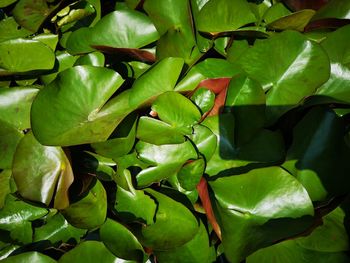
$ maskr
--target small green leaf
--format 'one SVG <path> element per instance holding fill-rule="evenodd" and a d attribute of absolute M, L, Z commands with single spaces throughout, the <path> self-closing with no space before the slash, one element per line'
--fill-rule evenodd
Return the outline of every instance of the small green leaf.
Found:
<path fill-rule="evenodd" d="M 202 113 L 205 113 L 209 111 L 214 105 L 215 95 L 212 91 L 205 88 L 200 88 L 195 91 L 195 93 L 191 96 L 191 100 L 200 108 Z"/>
<path fill-rule="evenodd" d="M 198 184 L 204 172 L 205 168 L 205 163 L 204 159 L 197 159 L 186 164 L 182 167 L 177 176 L 181 187 L 189 191 L 194 190 Z"/>
<path fill-rule="evenodd" d="M 304 31 L 305 26 L 306 26 L 314 15 L 315 11 L 311 9 L 304 9 L 299 11 L 280 18 L 271 22 L 266 26 L 269 28 L 275 30 L 291 30 Z"/>
<path fill-rule="evenodd" d="M 2 42 L 8 40 L 17 38 L 26 37 L 32 34 L 32 32 L 26 29 L 21 27 L 15 20 L 13 17 L 7 17 L 0 21 L 0 42 Z"/>

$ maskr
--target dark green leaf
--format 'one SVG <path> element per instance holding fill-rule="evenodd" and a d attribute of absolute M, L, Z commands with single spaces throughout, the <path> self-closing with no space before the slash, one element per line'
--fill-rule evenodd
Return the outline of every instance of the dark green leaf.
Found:
<path fill-rule="evenodd" d="M 273 21 L 266 26 L 269 28 L 275 30 L 286 30 L 290 29 L 291 30 L 304 31 L 305 26 L 306 26 L 314 15 L 315 11 L 311 9 L 304 9 L 286 16 L 284 16 L 278 19 Z"/>
<path fill-rule="evenodd" d="M 59 147 L 51 147 L 41 145 L 30 132 L 23 137 L 23 139 L 19 142 L 13 161 L 13 174 L 19 193 L 24 197 L 30 200 L 41 202 L 48 205 L 54 200 L 53 205 L 55 208 L 62 209 L 69 205 L 68 190 L 74 179 L 72 169 L 69 161 L 63 150 Z"/>
<path fill-rule="evenodd" d="M 203 155 L 205 157 L 206 161 L 209 161 L 214 153 L 217 146 L 217 140 L 216 136 L 210 129 L 205 126 L 201 125 L 195 125 L 193 128 L 193 134 L 189 136 L 191 140 L 195 145 L 199 153 Z"/>
<path fill-rule="evenodd" d="M 277 3 L 269 7 L 268 11 L 267 9 L 263 16 L 263 20 L 268 24 L 281 18 L 287 16 L 291 14 L 291 11 L 282 3 Z"/>
<path fill-rule="evenodd" d="M 186 164 L 182 167 L 177 176 L 180 184 L 182 188 L 183 188 L 190 191 L 195 189 L 199 182 L 204 172 L 205 168 L 205 163 L 204 159 L 197 159 Z"/>
<path fill-rule="evenodd" d="M 101 239 L 106 246 L 113 254 L 119 258 L 130 260 L 134 260 L 138 262 L 143 261 L 144 255 L 144 251 L 142 246 L 134 235 L 126 227 L 119 223 L 111 219 L 107 218 L 106 222 L 102 225 L 99 231 Z"/>
<path fill-rule="evenodd" d="M 28 262 L 47 263 L 53 263 L 58 262 L 46 255 L 42 254 L 38 252 L 26 252 L 17 255 L 11 256 L 2 260 L 1 261 L 1 262 L 8 263 L 21 263 Z"/>
<path fill-rule="evenodd" d="M 325 19 L 329 18 L 344 19 L 350 19 L 350 3 L 349 1 L 337 0 L 330 0 L 329 2 L 320 9 L 318 10 L 313 19 L 314 20 Z"/>

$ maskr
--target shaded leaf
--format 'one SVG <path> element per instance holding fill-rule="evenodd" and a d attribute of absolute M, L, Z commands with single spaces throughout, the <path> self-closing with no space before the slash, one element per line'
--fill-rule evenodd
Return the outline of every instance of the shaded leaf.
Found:
<path fill-rule="evenodd" d="M 53 201 L 53 205 L 55 208 L 62 209 L 69 205 L 68 193 L 68 189 L 74 180 L 72 170 L 68 159 L 62 149 L 58 147 L 50 147 L 41 145 L 35 138 L 32 133 L 27 133 L 19 143 L 13 161 L 13 174 L 19 193 L 24 197 L 30 200 L 41 202 L 48 205 Z"/>
<path fill-rule="evenodd" d="M 268 28 L 276 30 L 291 30 L 304 31 L 304 29 L 314 15 L 315 11 L 311 9 L 303 9 L 303 10 L 296 12 L 273 21 L 267 25 Z"/>
<path fill-rule="evenodd" d="M 318 10 L 313 19 L 314 20 L 324 19 L 329 18 L 346 19 L 350 19 L 350 2 L 346 1 L 338 0 L 330 0 L 330 1 Z"/>
<path fill-rule="evenodd" d="M 196 189 L 196 187 L 200 180 L 204 172 L 205 168 L 205 163 L 204 159 L 198 159 L 196 160 L 195 160 L 185 164 L 178 173 L 177 177 L 182 188 L 183 188 L 190 191 Z"/>

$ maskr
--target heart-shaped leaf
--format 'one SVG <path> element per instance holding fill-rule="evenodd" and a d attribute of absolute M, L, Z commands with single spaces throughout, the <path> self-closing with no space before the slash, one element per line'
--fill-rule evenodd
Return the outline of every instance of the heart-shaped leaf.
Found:
<path fill-rule="evenodd" d="M 284 113 L 297 105 L 306 97 L 310 95 L 322 84 L 329 79 L 329 59 L 323 50 L 318 44 L 311 41 L 299 33 L 291 31 L 285 31 L 266 40 L 259 41 L 251 48 L 246 51 L 240 58 L 238 62 L 248 74 L 250 77 L 259 81 L 265 91 L 267 91 L 266 102 L 268 107 L 266 111 L 267 115 L 267 122 L 271 124 L 277 120 Z M 283 51 L 287 49 L 289 50 L 287 54 Z"/>
<path fill-rule="evenodd" d="M 275 219 L 290 218 L 298 218 L 308 215 L 313 215 L 314 212 L 312 203 L 306 191 L 300 183 L 291 175 L 279 167 L 270 167 L 266 168 L 256 169 L 244 174 L 219 178 L 209 183 L 214 193 L 218 208 L 218 212 L 220 219 L 220 225 L 222 232 L 222 242 L 226 257 L 233 262 L 238 262 L 254 251 L 262 247 L 270 244 L 286 235 L 292 235 L 297 231 L 303 231 L 307 226 L 300 223 L 293 227 L 293 219 L 288 219 L 290 227 L 283 231 L 271 232 L 271 228 L 276 227 L 280 227 L 288 221 L 278 220 Z"/>
<path fill-rule="evenodd" d="M 118 123 L 119 121 L 99 113 L 107 101 L 120 86 L 123 82 L 121 76 L 112 70 L 99 67 L 85 66 L 77 66 L 66 70 L 58 75 L 56 79 L 43 89 L 39 93 L 33 103 L 31 112 L 33 133 L 40 142 L 47 145 L 71 145 L 95 142 L 105 140 L 110 134 Z"/>

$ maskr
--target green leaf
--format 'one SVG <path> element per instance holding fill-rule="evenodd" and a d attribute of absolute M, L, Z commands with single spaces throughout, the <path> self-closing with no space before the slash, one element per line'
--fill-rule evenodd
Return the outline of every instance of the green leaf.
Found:
<path fill-rule="evenodd" d="M 64 254 L 58 261 L 60 263 L 69 263 L 73 262 L 82 263 L 95 263 L 97 258 L 101 262 L 108 263 L 123 262 L 111 253 L 105 246 L 102 242 L 96 241 L 83 241 L 73 249 Z"/>
<path fill-rule="evenodd" d="M 136 137 L 141 140 L 145 142 L 157 145 L 168 144 L 175 144 L 184 143 L 185 139 L 184 135 L 175 127 L 162 121 L 152 118 L 143 116 L 138 120 L 137 132 Z"/>
<path fill-rule="evenodd" d="M 349 239 L 346 230 L 344 226 L 344 221 L 345 213 L 342 209 L 338 207 L 333 211 L 329 214 L 323 217 L 323 224 L 315 229 L 309 236 L 304 237 L 296 239 L 295 240 L 297 244 L 306 249 L 323 252 L 336 252 L 347 251 L 349 248 Z"/>
<path fill-rule="evenodd" d="M 95 13 L 95 10 L 93 6 L 87 2 L 83 1 L 82 2 L 78 2 L 78 4 L 73 4 L 70 9 L 68 13 L 59 20 L 54 22 L 56 22 L 58 27 L 62 27 L 64 25 L 71 23 L 89 16 Z"/>
<path fill-rule="evenodd" d="M 56 6 L 49 6 L 46 0 L 41 0 L 34 1 L 28 0 L 20 0 L 16 5 L 14 9 L 13 8 L 13 13 L 14 17 L 19 24 L 30 31 L 35 32 L 39 29 L 46 19 L 54 10 Z"/>
<path fill-rule="evenodd" d="M 52 69 L 54 65 L 55 57 L 52 49 L 47 46 L 40 41 L 19 38 L 5 41 L 0 43 L 0 67 L 3 69 L 0 71 L 0 75 L 9 75 L 17 73 L 24 73 L 29 71 L 40 70 L 45 70 Z M 23 54 L 28 54 L 24 57 Z M 36 55 L 40 53 L 40 56 Z"/>
<path fill-rule="evenodd" d="M 249 48 L 250 47 L 247 41 L 245 40 L 235 40 L 229 48 L 228 46 L 227 53 L 227 60 L 231 62 L 235 62 L 238 61 L 242 54 L 244 54 Z"/>
<path fill-rule="evenodd" d="M 63 209 L 69 205 L 68 190 L 74 179 L 73 173 L 68 159 L 63 150 L 59 147 L 51 147 L 40 145 L 31 132 L 26 134 L 19 143 L 13 160 L 13 174 L 19 193 L 24 197 L 30 200 L 41 202 L 48 205 L 54 200 L 53 206 L 58 209 Z"/>
<path fill-rule="evenodd" d="M 282 3 L 277 3 L 269 7 L 269 9 L 267 9 L 263 16 L 263 19 L 267 25 L 283 17 L 285 17 L 291 14 L 291 11 Z"/>
<path fill-rule="evenodd" d="M 221 32 L 233 31 L 247 24 L 257 21 L 254 15 L 251 11 L 247 2 L 243 0 L 229 1 L 231 0 L 211 0 L 206 3 L 200 11 L 197 20 L 197 29 L 200 31 L 209 32 L 213 34 Z"/>
<path fill-rule="evenodd" d="M 192 239 L 196 234 L 198 230 L 198 222 L 191 212 L 182 204 L 165 195 L 148 188 L 146 192 L 152 196 L 157 200 L 158 206 L 154 224 L 147 226 L 142 226 L 140 230 L 136 234 L 141 243 L 145 246 L 154 250 L 168 250 L 183 245 Z"/>
<path fill-rule="evenodd" d="M 304 9 L 299 11 L 280 18 L 269 23 L 267 26 L 269 29 L 278 30 L 291 30 L 304 31 L 305 26 L 306 26 L 314 15 L 315 11 L 311 9 Z"/>
<path fill-rule="evenodd" d="M 218 208 L 219 217 L 221 222 L 219 222 L 222 232 L 222 242 L 226 257 L 233 262 L 238 262 L 254 251 L 262 247 L 269 245 L 283 237 L 295 234 L 295 231 L 302 231 L 308 226 L 298 225 L 293 227 L 293 219 L 308 215 L 312 216 L 314 212 L 312 203 L 306 191 L 300 183 L 291 175 L 284 170 L 278 167 L 269 167 L 267 168 L 255 169 L 243 174 L 219 178 L 210 182 L 210 186 L 213 190 Z M 283 223 L 289 225 L 289 228 L 282 230 Z M 275 231 L 271 230 L 275 227 Z"/>
<path fill-rule="evenodd" d="M 0 88 L 0 120 L 4 121 L 15 128 L 19 130 L 24 130 L 30 127 L 30 111 L 32 102 L 36 96 L 39 90 L 34 87 L 13 87 L 10 89 L 4 88 Z"/>
<path fill-rule="evenodd" d="M 262 86 L 265 91 L 267 91 L 266 98 L 267 107 L 266 111 L 267 115 L 267 122 L 270 124 L 274 122 L 283 114 L 300 103 L 306 97 L 310 95 L 322 84 L 329 79 L 329 59 L 323 50 L 318 44 L 311 41 L 299 33 L 291 31 L 286 31 L 273 36 L 266 40 L 257 41 L 254 46 L 246 51 L 240 58 L 238 62 L 252 79 L 256 79 Z M 288 53 L 283 52 L 288 49 Z"/>
<path fill-rule="evenodd" d="M 57 262 L 57 261 L 48 256 L 35 251 L 31 252 L 26 252 L 16 255 L 8 257 L 2 260 L 1 261 L 1 262 L 8 263 L 21 263 L 28 262 L 53 263 Z"/>
<path fill-rule="evenodd" d="M 60 73 L 56 79 L 43 89 L 39 93 L 33 103 L 31 112 L 33 133 L 40 142 L 47 145 L 73 145 L 101 141 L 105 141 L 120 121 L 102 113 L 103 108 L 107 101 L 120 86 L 124 82 L 120 75 L 112 70 L 100 67 L 86 66 L 76 66 Z"/>
<path fill-rule="evenodd" d="M 189 191 L 194 190 L 198 184 L 204 172 L 205 168 L 205 163 L 204 159 L 199 159 L 195 160 L 188 163 L 184 165 L 178 173 L 177 177 L 182 188 L 183 188 Z"/>
<path fill-rule="evenodd" d="M 18 199 L 11 195 L 7 195 L 4 206 L 0 211 L 0 229 L 8 231 L 12 240 L 25 244 L 32 242 L 32 226 L 31 222 L 44 216 L 48 213 L 48 210 L 46 209 L 31 205 L 25 202 Z"/>
<path fill-rule="evenodd" d="M 349 261 L 349 257 L 344 253 L 338 253 L 340 252 L 332 253 L 326 253 L 315 251 L 309 250 L 301 247 L 293 240 L 288 240 L 260 250 L 256 252 L 247 258 L 247 263 L 277 263 L 281 262 L 290 263 L 298 262 L 303 263 L 317 262 L 324 263 L 345 263 Z"/>
<path fill-rule="evenodd" d="M 208 162 L 211 158 L 214 153 L 216 148 L 217 148 L 217 138 L 215 134 L 207 127 L 199 124 L 200 125 L 195 125 L 193 128 L 193 133 L 189 137 L 196 147 L 198 152 L 204 156 L 206 161 Z"/>
<path fill-rule="evenodd" d="M 234 65 L 222 59 L 209 58 L 192 67 L 183 79 L 176 85 L 175 90 L 178 91 L 191 91 L 195 89 L 200 82 L 207 79 L 211 79 L 228 77 L 232 77 L 242 72 L 242 70 L 236 65 Z"/>
<path fill-rule="evenodd" d="M 339 28 L 339 29 L 334 32 L 327 35 L 327 38 L 321 42 L 322 47 L 325 49 L 330 59 L 331 65 L 331 74 L 329 80 L 325 83 L 317 90 L 316 94 L 321 96 L 325 96 L 325 102 L 337 100 L 336 102 L 346 103 L 350 103 L 350 96 L 346 88 L 350 83 L 350 47 L 346 44 L 350 39 L 350 25 Z"/>
<path fill-rule="evenodd" d="M 192 240 L 181 246 L 177 248 L 171 250 L 165 251 L 154 251 L 158 261 L 161 262 L 174 263 L 181 262 L 204 263 L 214 262 L 215 258 L 215 251 L 213 246 L 209 246 L 209 239 L 207 231 L 205 227 L 201 221 L 199 229 L 197 233 Z"/>
<path fill-rule="evenodd" d="M 325 19 L 329 18 L 344 19 L 350 19 L 350 4 L 348 1 L 336 0 L 331 0 L 321 8 L 318 10 L 313 19 L 314 20 Z"/>
<path fill-rule="evenodd" d="M 123 259 L 130 260 L 134 260 L 138 262 L 142 262 L 144 257 L 144 251 L 142 246 L 137 239 L 130 230 L 121 224 L 111 219 L 107 218 L 106 222 L 102 225 L 99 231 L 101 239 L 107 248 L 116 256 Z"/>
<path fill-rule="evenodd" d="M 0 169 L 10 169 L 12 168 L 12 164 L 14 153 L 15 155 L 16 148 L 19 142 L 23 136 L 23 133 L 12 126 L 8 125 L 7 123 L 0 120 Z"/>
<path fill-rule="evenodd" d="M 265 120 L 265 94 L 260 84 L 252 79 L 243 75 L 232 78 L 227 91 L 227 94 L 225 104 L 234 115 L 235 119 L 235 140 L 236 144 L 241 145 L 247 143 L 263 128 Z"/>
<path fill-rule="evenodd" d="M 72 33 L 67 40 L 67 49 L 70 53 L 74 54 L 91 52 L 95 48 L 102 46 L 117 48 L 141 48 L 155 41 L 159 38 L 158 32 L 151 21 L 147 16 L 140 12 L 128 9 L 130 10 L 121 10 L 112 12 L 106 15 L 91 28 L 84 27 Z M 118 28 L 114 26 L 118 24 Z"/>
<path fill-rule="evenodd" d="M 136 131 L 136 127 L 137 119 L 135 115 L 131 114 L 122 121 L 118 126 L 116 130 L 112 134 L 109 139 L 103 142 L 95 143 L 91 145 L 95 150 L 98 153 L 106 157 L 115 158 L 128 154 L 131 150 L 133 146 L 135 141 Z"/>
<path fill-rule="evenodd" d="M 105 63 L 105 58 L 102 52 L 93 52 L 82 56 L 78 58 L 74 65 L 76 66 L 79 65 L 87 65 L 103 67 Z"/>
<path fill-rule="evenodd" d="M 1 42 L 12 39 L 24 37 L 28 36 L 32 34 L 32 32 L 26 29 L 21 27 L 15 20 L 13 17 L 7 17 L 0 21 L 0 42 Z"/>
<path fill-rule="evenodd" d="M 196 104 L 199 109 L 200 107 L 201 112 L 204 113 L 208 112 L 214 105 L 215 98 L 215 94 L 210 90 L 203 88 L 198 88 L 191 97 L 191 100 Z"/>
<path fill-rule="evenodd" d="M 52 49 L 52 51 L 55 51 L 56 47 L 58 43 L 58 35 L 54 34 L 47 33 L 44 33 L 37 35 L 32 38 L 32 40 L 36 40 L 41 42 Z"/>
<path fill-rule="evenodd" d="M 6 7 L 12 4 L 13 3 L 14 3 L 18 0 L 0 0 L 0 7 L 3 8 L 1 7 Z"/>
<path fill-rule="evenodd" d="M 10 179 L 11 181 L 12 171 L 10 170 L 4 170 L 0 172 L 0 190 L 1 188 L 0 195 L 0 209 L 2 209 L 3 208 L 5 203 L 6 197 L 10 192 L 11 194 Z"/>
<path fill-rule="evenodd" d="M 328 197 L 347 193 L 349 190 L 349 181 L 347 171 L 350 169 L 348 159 L 350 155 L 350 150 L 346 145 L 344 139 L 345 129 L 343 120 L 337 116 L 334 112 L 323 108 L 313 108 L 295 127 L 293 133 L 293 142 L 288 151 L 286 161 L 283 166 L 299 180 L 307 190 L 310 196 L 313 201 L 319 201 L 324 200 Z M 337 155 L 333 155 L 336 151 Z"/>
<path fill-rule="evenodd" d="M 188 99 L 182 95 L 176 92 L 165 92 L 157 97 L 157 99 L 153 102 L 152 106 L 152 110 L 156 112 L 161 120 L 169 124 L 176 129 L 185 134 L 192 134 L 192 126 L 199 122 L 201 115 L 197 107 Z"/>
<path fill-rule="evenodd" d="M 39 227 L 34 229 L 33 242 L 38 242 L 42 240 L 49 240 L 53 244 L 60 242 L 67 242 L 72 239 L 79 243 L 80 239 L 86 232 L 86 230 L 79 229 L 74 227 L 67 222 L 63 216 L 59 212 L 53 216 L 47 219 L 45 224 Z"/>
<path fill-rule="evenodd" d="M 68 222 L 74 226 L 78 228 L 89 229 L 93 229 L 103 224 L 105 220 L 106 216 L 107 208 L 107 201 L 106 192 L 103 186 L 99 180 L 96 180 L 86 194 L 86 195 L 76 202 L 70 204 L 70 206 L 63 210 L 62 209 L 62 213 Z"/>

